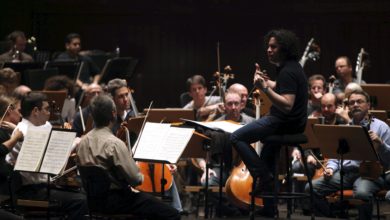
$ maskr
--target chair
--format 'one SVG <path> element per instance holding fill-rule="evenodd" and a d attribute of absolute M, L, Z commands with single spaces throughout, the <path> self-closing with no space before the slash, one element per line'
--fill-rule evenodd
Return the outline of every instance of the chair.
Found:
<path fill-rule="evenodd" d="M 255 197 L 268 198 L 273 198 L 275 207 L 274 208 L 275 211 L 274 216 L 275 218 L 279 218 L 277 209 L 278 199 L 284 199 L 288 200 L 287 209 L 287 218 L 289 219 L 292 213 L 292 208 L 291 199 L 304 198 L 310 196 L 311 204 L 313 204 L 313 197 L 312 199 L 313 191 L 310 175 L 306 174 L 308 181 L 310 189 L 310 194 L 292 192 L 291 169 L 291 163 L 286 163 L 287 174 L 286 178 L 287 186 L 288 187 L 287 192 L 279 192 L 279 180 L 278 176 L 279 164 L 279 153 L 275 153 L 275 157 L 274 159 L 275 163 L 274 174 L 274 192 L 264 192 L 258 195 L 251 193 L 251 203 L 250 210 L 251 208 L 250 217 L 252 219 L 254 219 L 255 207 L 254 203 Z M 307 143 L 307 139 L 306 135 L 302 134 L 286 134 L 282 135 L 273 135 L 268 137 L 263 140 L 263 144 L 269 144 L 278 146 L 285 147 L 286 158 L 289 158 L 288 147 L 297 147 L 300 151 L 302 156 L 304 154 L 301 145 Z M 253 176 L 254 181 L 252 187 L 252 192 L 255 192 L 258 176 Z M 307 172 L 307 167 L 306 158 L 303 158 L 303 162 L 305 167 L 305 172 Z M 313 207 L 311 207 L 312 212 L 311 219 L 315 218 L 313 211 Z"/>
<path fill-rule="evenodd" d="M 89 211 L 89 215 L 90 219 L 97 219 L 101 218 L 114 219 L 140 219 L 135 216 L 130 214 L 114 214 L 101 212 L 106 209 L 105 208 L 110 191 L 111 181 L 107 171 L 103 168 L 99 166 L 78 166 L 78 170 L 79 170 L 82 181 L 83 187 L 85 189 L 87 196 L 87 200 Z"/>
<path fill-rule="evenodd" d="M 185 92 L 181 94 L 180 97 L 180 103 L 181 107 L 183 107 L 191 101 L 192 101 L 192 98 L 189 94 L 189 92 Z"/>

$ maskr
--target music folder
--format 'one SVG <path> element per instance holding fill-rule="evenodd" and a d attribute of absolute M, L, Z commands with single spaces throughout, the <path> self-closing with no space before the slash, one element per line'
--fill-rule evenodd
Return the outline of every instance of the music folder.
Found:
<path fill-rule="evenodd" d="M 191 138 L 195 130 L 191 128 L 185 128 L 173 127 L 169 124 L 163 123 L 158 123 L 146 122 L 146 123 L 139 136 L 133 148 L 133 159 L 143 161 L 150 161 L 166 163 L 177 163 L 185 149 Z"/>
<path fill-rule="evenodd" d="M 57 175 L 61 173 L 65 167 L 72 149 L 74 141 L 76 137 L 76 132 L 70 130 L 58 129 L 45 129 L 30 126 L 28 129 L 15 164 L 14 170 L 21 171 L 44 173 Z"/>
<path fill-rule="evenodd" d="M 329 125 L 315 124 L 313 128 L 315 134 L 318 140 L 318 143 L 322 153 L 326 158 L 336 159 L 340 158 L 340 154 L 338 152 L 340 145 L 345 145 L 348 147 L 348 151 L 343 154 L 343 159 L 352 160 L 359 160 L 378 161 L 378 157 L 368 133 L 366 129 L 361 126 L 349 125 Z"/>

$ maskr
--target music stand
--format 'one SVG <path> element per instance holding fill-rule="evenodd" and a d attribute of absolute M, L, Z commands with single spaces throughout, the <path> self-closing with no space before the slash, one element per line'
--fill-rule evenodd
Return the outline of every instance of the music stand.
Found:
<path fill-rule="evenodd" d="M 33 69 L 42 69 L 43 67 L 43 63 L 37 62 L 18 62 L 20 63 L 5 62 L 3 66 L 3 68 L 7 68 L 6 67 L 13 69 L 15 72 L 19 72 L 22 78 L 21 79 L 21 83 L 23 83 L 25 82 L 23 78 L 23 76 L 26 70 Z"/>
<path fill-rule="evenodd" d="M 181 122 L 180 118 L 183 118 L 193 120 L 195 119 L 195 114 L 193 110 L 191 109 L 171 108 L 165 108 L 167 109 L 161 108 L 154 108 L 149 110 L 147 121 L 150 122 L 158 122 L 158 123 L 162 121 L 168 123 L 177 122 Z M 144 109 L 144 113 L 148 111 L 148 109 Z"/>
<path fill-rule="evenodd" d="M 102 71 L 100 81 L 104 83 L 106 83 L 111 80 L 116 78 L 125 79 L 129 82 L 129 81 L 133 74 L 135 70 L 136 66 L 138 62 L 138 59 L 130 57 L 115 57 L 117 58 L 112 58 L 107 60 Z"/>
<path fill-rule="evenodd" d="M 64 102 L 67 96 L 67 91 L 65 90 L 61 90 L 63 91 L 40 91 L 47 96 L 47 100 L 49 104 L 53 105 L 54 109 L 52 109 L 52 111 L 50 115 L 50 121 L 55 121 L 60 120 L 61 124 L 63 126 L 61 113 L 64 105 Z"/>
<path fill-rule="evenodd" d="M 44 69 L 53 68 L 57 68 L 58 70 L 58 74 L 62 75 L 66 75 L 67 77 L 75 82 L 78 78 L 82 67 L 82 62 L 78 61 L 47 61 L 45 64 Z"/>
<path fill-rule="evenodd" d="M 375 109 L 379 109 L 389 111 L 390 109 L 390 95 L 389 97 L 390 91 L 390 85 L 388 84 L 362 84 L 361 86 L 363 90 L 369 94 L 370 95 L 371 103 L 371 107 Z"/>
<path fill-rule="evenodd" d="M 316 136 L 318 140 L 321 151 L 325 157 L 330 158 L 340 158 L 340 189 L 341 193 L 340 197 L 341 209 L 341 213 L 344 214 L 344 204 L 343 191 L 344 189 L 343 184 L 343 180 L 344 170 L 343 165 L 344 159 L 355 160 L 361 160 L 378 161 L 379 158 L 370 138 L 368 132 L 365 128 L 361 126 L 349 125 L 324 125 L 316 124 L 313 129 Z"/>
<path fill-rule="evenodd" d="M 23 84 L 29 86 L 33 91 L 42 90 L 44 89 L 44 85 L 46 80 L 51 77 L 57 75 L 58 75 L 58 69 L 56 68 L 49 68 L 47 69 L 29 69 L 25 71 L 26 72 L 21 75 L 21 84 Z"/>

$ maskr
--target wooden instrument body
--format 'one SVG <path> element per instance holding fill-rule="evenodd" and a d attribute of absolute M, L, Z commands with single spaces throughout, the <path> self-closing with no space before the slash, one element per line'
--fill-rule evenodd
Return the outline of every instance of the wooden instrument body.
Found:
<path fill-rule="evenodd" d="M 163 165 L 162 163 L 137 162 L 138 167 L 140 168 L 140 172 L 144 175 L 144 180 L 141 185 L 137 186 L 136 189 L 145 192 L 154 193 L 158 193 L 162 192 L 162 181 L 166 181 L 165 185 L 164 186 L 164 191 L 165 191 L 169 190 L 172 185 L 173 179 L 173 177 L 167 165 Z M 162 175 L 163 173 L 163 168 L 164 170 L 164 176 Z"/>

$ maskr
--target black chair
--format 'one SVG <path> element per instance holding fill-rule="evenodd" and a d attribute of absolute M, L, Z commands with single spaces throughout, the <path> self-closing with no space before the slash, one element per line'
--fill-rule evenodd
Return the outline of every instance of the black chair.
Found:
<path fill-rule="evenodd" d="M 305 169 L 306 175 L 307 176 L 310 190 L 310 194 L 302 193 L 292 192 L 291 169 L 291 163 L 287 162 L 286 165 L 287 174 L 286 177 L 287 188 L 287 192 L 279 192 L 279 179 L 278 177 L 280 153 L 275 153 L 275 157 L 274 160 L 275 164 L 274 169 L 274 187 L 275 187 L 273 192 L 263 192 L 257 196 L 255 193 L 251 193 L 251 208 L 250 218 L 254 219 L 255 208 L 254 201 L 254 197 L 269 198 L 273 198 L 274 202 L 274 211 L 275 209 L 274 217 L 279 219 L 279 215 L 277 207 L 278 201 L 280 199 L 286 199 L 288 203 L 287 206 L 287 217 L 289 220 L 292 213 L 292 209 L 291 200 L 299 198 L 306 198 L 310 197 L 312 207 L 313 201 L 313 190 L 311 180 L 311 175 L 308 175 L 307 170 L 308 172 L 307 166 L 306 159 L 301 145 L 307 143 L 307 139 L 306 135 L 302 134 L 287 134 L 283 135 L 273 135 L 268 137 L 263 140 L 263 144 L 285 147 L 286 158 L 289 158 L 289 152 L 288 147 L 297 147 L 301 153 L 303 157 L 303 161 Z M 255 192 L 258 177 L 253 176 L 253 179 L 252 192 Z M 313 207 L 310 208 L 312 212 L 311 219 L 315 218 L 313 211 Z"/>
<path fill-rule="evenodd" d="M 189 93 L 190 92 L 185 92 L 181 94 L 180 97 L 180 103 L 181 107 L 183 107 L 189 103 L 191 100 L 192 102 L 192 98 Z"/>
<path fill-rule="evenodd" d="M 111 181 L 107 171 L 103 168 L 99 166 L 78 166 L 84 190 L 86 191 L 89 211 L 89 215 L 90 219 L 99 219 L 103 218 L 110 219 L 138 219 L 140 218 L 130 214 L 113 214 L 104 212 L 107 201 L 110 191 Z"/>

